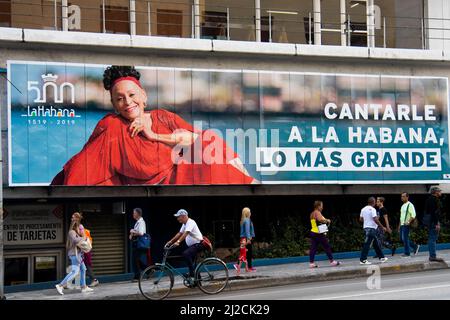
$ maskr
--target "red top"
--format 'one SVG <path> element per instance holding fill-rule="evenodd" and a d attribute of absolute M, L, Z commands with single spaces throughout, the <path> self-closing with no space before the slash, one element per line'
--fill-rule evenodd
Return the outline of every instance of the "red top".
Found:
<path fill-rule="evenodd" d="M 176 114 L 163 110 L 151 110 L 150 113 L 152 121 L 152 131 L 158 134 L 170 134 L 177 129 L 184 129 L 202 135 L 203 139 L 201 148 L 197 148 L 203 153 L 203 161 L 197 164 L 177 162 L 172 161 L 172 153 L 173 147 L 161 142 L 149 140 L 141 134 L 132 138 L 128 130 L 130 122 L 118 115 L 109 114 L 100 120 L 83 149 L 66 163 L 63 169 L 53 180 L 51 185 L 130 185 L 153 184 L 249 184 L 254 180 L 224 160 L 228 152 L 229 160 L 239 157 L 236 153 L 228 147 L 218 135 L 211 130 L 199 131 Z M 188 154 L 190 159 L 202 159 L 194 155 L 194 145 L 178 149 L 178 154 L 174 155 L 175 160 L 186 159 Z M 210 164 L 212 159 L 222 159 L 223 164 Z M 214 148 L 214 143 L 222 143 L 222 149 Z"/>

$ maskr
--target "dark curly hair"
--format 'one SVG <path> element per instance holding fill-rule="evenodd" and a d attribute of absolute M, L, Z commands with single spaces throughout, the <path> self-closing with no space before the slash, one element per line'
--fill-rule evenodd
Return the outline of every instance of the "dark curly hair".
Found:
<path fill-rule="evenodd" d="M 139 81 L 141 74 L 133 67 L 135 66 L 122 66 L 112 65 L 114 66 L 107 67 L 103 75 L 103 82 L 105 90 L 110 90 L 115 80 L 121 77 L 126 77 L 130 76 L 135 78 Z"/>

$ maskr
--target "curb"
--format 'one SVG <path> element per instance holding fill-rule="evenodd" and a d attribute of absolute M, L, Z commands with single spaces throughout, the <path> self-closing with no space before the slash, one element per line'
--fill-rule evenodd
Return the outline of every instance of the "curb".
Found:
<path fill-rule="evenodd" d="M 304 283 L 306 283 L 335 280 L 353 279 L 367 277 L 373 273 L 374 270 L 365 266 L 359 267 L 349 267 L 349 269 L 334 270 L 319 274 L 313 271 L 312 273 L 277 277 L 263 276 L 257 276 L 247 277 L 241 280 L 231 280 L 223 292 L 239 291 L 240 290 L 280 286 Z M 380 266 L 381 274 L 385 275 L 445 269 L 449 268 L 448 262 L 423 262 L 418 263 L 383 265 L 373 264 L 368 267 Z M 173 288 L 168 298 L 181 297 L 187 297 L 197 295 L 203 293 L 198 289 L 194 290 L 183 287 Z M 105 297 L 102 299 L 121 300 L 131 300 L 129 299 L 141 300 L 145 299 L 140 293 L 129 295 Z"/>

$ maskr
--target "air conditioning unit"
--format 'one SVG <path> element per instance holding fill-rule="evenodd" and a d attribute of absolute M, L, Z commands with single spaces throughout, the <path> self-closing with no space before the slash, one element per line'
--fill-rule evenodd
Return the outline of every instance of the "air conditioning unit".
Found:
<path fill-rule="evenodd" d="M 114 202 L 113 205 L 113 214 L 125 214 L 126 209 L 125 208 L 125 202 Z"/>

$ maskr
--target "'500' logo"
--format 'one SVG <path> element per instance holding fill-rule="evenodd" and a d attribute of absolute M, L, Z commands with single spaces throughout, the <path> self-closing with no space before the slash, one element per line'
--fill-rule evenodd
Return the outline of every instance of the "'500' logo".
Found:
<path fill-rule="evenodd" d="M 66 82 L 63 83 L 58 86 L 56 83 L 58 76 L 50 74 L 45 74 L 41 76 L 44 82 L 42 89 L 38 87 L 39 83 L 38 81 L 28 81 L 28 91 L 30 92 L 34 91 L 36 94 L 36 98 L 32 101 L 35 103 L 47 103 L 47 88 L 53 88 L 54 103 L 63 103 L 64 97 L 64 89 L 68 87 L 68 92 L 70 96 L 71 103 L 75 103 L 75 97 L 74 93 L 75 89 L 72 83 Z"/>

